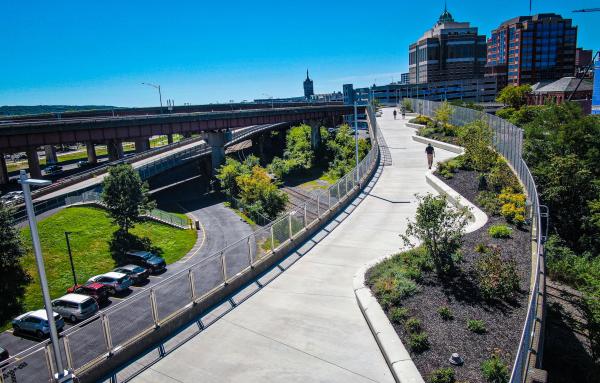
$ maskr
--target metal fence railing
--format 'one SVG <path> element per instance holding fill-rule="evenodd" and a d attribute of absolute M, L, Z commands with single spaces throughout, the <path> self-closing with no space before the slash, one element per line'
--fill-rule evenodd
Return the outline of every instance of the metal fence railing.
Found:
<path fill-rule="evenodd" d="M 129 346 L 134 342 L 192 307 L 192 303 L 201 302 L 266 257 L 276 256 L 277 250 L 290 243 L 307 229 L 315 227 L 325 217 L 343 207 L 346 200 L 365 183 L 374 172 L 379 161 L 378 131 L 373 111 L 368 106 L 368 118 L 372 147 L 358 165 L 334 184 L 301 207 L 287 212 L 268 225 L 181 270 L 150 287 L 143 289 L 119 303 L 112 304 L 93 317 L 63 331 L 59 340 L 66 366 L 77 374 L 85 371 L 116 352 Z M 9 382 L 13 372 L 19 376 L 18 382 L 48 382 L 55 372 L 49 357 L 49 341 L 44 341 L 12 357 L 1 367 L 0 382 Z M 307 218 L 308 209 L 313 209 L 319 213 Z M 89 193 L 81 199 L 96 198 Z"/>
<path fill-rule="evenodd" d="M 457 126 L 464 125 L 477 120 L 483 120 L 493 129 L 493 146 L 509 163 L 526 189 L 528 202 L 530 208 L 532 221 L 531 230 L 532 240 L 535 244 L 536 255 L 532 272 L 532 279 L 526 319 L 523 325 L 521 337 L 511 375 L 510 383 L 520 383 L 525 381 L 530 368 L 541 368 L 541 359 L 543 340 L 543 315 L 545 295 L 544 251 L 543 244 L 546 238 L 546 232 L 542 225 L 542 220 L 547 217 L 547 208 L 540 204 L 539 197 L 534 179 L 527 165 L 522 157 L 523 143 L 523 130 L 507 121 L 499 117 L 471 109 L 462 107 L 451 106 L 453 112 L 450 123 Z M 427 100 L 411 99 L 413 112 L 432 117 L 442 103 Z"/>

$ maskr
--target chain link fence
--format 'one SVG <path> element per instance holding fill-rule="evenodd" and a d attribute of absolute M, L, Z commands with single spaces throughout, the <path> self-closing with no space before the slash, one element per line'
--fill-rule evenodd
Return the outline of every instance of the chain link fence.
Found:
<path fill-rule="evenodd" d="M 531 212 L 532 226 L 531 234 L 535 244 L 536 257 L 532 271 L 533 277 L 526 319 L 523 325 L 521 337 L 511 375 L 510 383 L 524 382 L 530 369 L 540 367 L 543 341 L 543 314 L 545 299 L 544 291 L 545 287 L 544 258 L 543 244 L 547 235 L 547 225 L 542 226 L 547 220 L 548 215 L 547 208 L 540 204 L 536 185 L 530 170 L 522 157 L 523 143 L 523 130 L 503 119 L 493 115 L 467 108 L 452 106 L 452 114 L 450 123 L 457 126 L 464 125 L 479 120 L 486 122 L 493 132 L 493 146 L 509 163 L 526 189 L 528 206 Z M 435 116 L 436 110 L 441 106 L 440 102 L 416 99 L 409 99 L 414 112 L 431 117 Z"/>
<path fill-rule="evenodd" d="M 91 368 L 101 360 L 134 342 L 184 311 L 193 303 L 201 302 L 214 291 L 222 287 L 238 275 L 266 257 L 270 257 L 312 225 L 317 225 L 327 215 L 340 209 L 353 192 L 358 190 L 359 185 L 364 185 L 375 169 L 379 160 L 379 148 L 377 142 L 377 127 L 374 112 L 367 106 L 367 115 L 372 143 L 371 149 L 356 168 L 302 206 L 284 214 L 268 225 L 205 258 L 170 276 L 153 286 L 109 307 L 98 314 L 62 332 L 61 337 L 61 348 L 66 360 L 66 366 L 77 374 Z M 14 374 L 18 382 L 49 382 L 56 369 L 49 363 L 48 352 L 49 341 L 44 341 L 25 352 L 11 357 L 8 365 L 0 368 L 3 379 L 0 383 L 11 382 Z M 68 203 L 97 201 L 99 194 L 95 191 L 72 197 Z M 27 365 L 22 365 L 23 361 L 29 361 Z"/>

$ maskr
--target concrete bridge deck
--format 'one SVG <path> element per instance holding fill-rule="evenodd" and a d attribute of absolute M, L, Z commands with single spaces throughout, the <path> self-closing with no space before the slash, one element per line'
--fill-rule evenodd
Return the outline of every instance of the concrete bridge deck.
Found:
<path fill-rule="evenodd" d="M 358 306 L 353 289 L 353 276 L 362 265 L 378 257 L 396 252 L 402 245 L 398 234 L 406 228 L 406 219 L 414 216 L 416 209 L 415 193 L 435 192 L 425 181 L 426 163 L 424 145 L 413 141 L 411 137 L 414 131 L 406 126 L 403 120 L 394 121 L 390 109 L 386 109 L 378 122 L 392 157 L 392 165 L 381 168 L 365 192 L 335 220 L 297 251 L 304 255 L 289 269 L 253 296 L 192 339 L 133 379 L 136 383 L 159 382 L 265 382 L 278 381 L 301 382 L 393 382 L 393 378 Z M 439 150 L 437 160 L 449 159 L 453 154 Z"/>

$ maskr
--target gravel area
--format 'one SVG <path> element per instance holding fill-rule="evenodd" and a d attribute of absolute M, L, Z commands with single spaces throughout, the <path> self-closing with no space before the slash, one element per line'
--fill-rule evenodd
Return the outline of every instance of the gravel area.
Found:
<path fill-rule="evenodd" d="M 531 262 L 531 247 L 529 231 L 513 228 L 512 239 L 493 239 L 488 234 L 488 229 L 491 225 L 506 222 L 500 217 L 490 217 L 488 223 L 477 231 L 465 235 L 462 250 L 464 258 L 460 266 L 462 271 L 458 276 L 447 280 L 440 280 L 432 273 L 425 275 L 420 292 L 404 301 L 404 307 L 408 308 L 409 314 L 421 320 L 425 331 L 429 335 L 430 349 L 420 354 L 410 353 L 417 367 L 426 380 L 430 372 L 439 368 L 452 366 L 448 361 L 451 354 L 457 352 L 464 358 L 464 365 L 455 368 L 457 382 L 485 382 L 481 372 L 481 363 L 497 351 L 511 369 L 520 338 L 523 321 L 526 315 Z M 479 255 L 474 249 L 478 243 L 495 244 L 501 246 L 503 258 L 514 257 L 517 263 L 521 292 L 510 302 L 487 302 L 480 298 L 475 278 L 472 271 L 475 261 Z M 474 204 L 477 191 L 477 172 L 460 171 L 450 180 L 442 180 Z M 467 322 L 471 319 L 484 320 L 487 332 L 483 334 L 475 334 L 467 329 Z M 443 306 L 448 306 L 454 315 L 454 319 L 446 321 L 439 316 L 438 309 Z M 408 335 L 401 325 L 393 325 L 404 343 L 408 347 Z"/>

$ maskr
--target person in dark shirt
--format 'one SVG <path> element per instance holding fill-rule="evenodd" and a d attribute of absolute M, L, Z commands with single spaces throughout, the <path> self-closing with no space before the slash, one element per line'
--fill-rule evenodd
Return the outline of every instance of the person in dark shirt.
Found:
<path fill-rule="evenodd" d="M 435 155 L 434 147 L 430 144 L 429 143 L 425 150 L 427 156 L 428 164 L 430 170 L 433 164 L 433 160 Z"/>
<path fill-rule="evenodd" d="M 397 112 L 394 108 L 393 114 L 394 118 L 394 120 L 396 120 Z"/>

